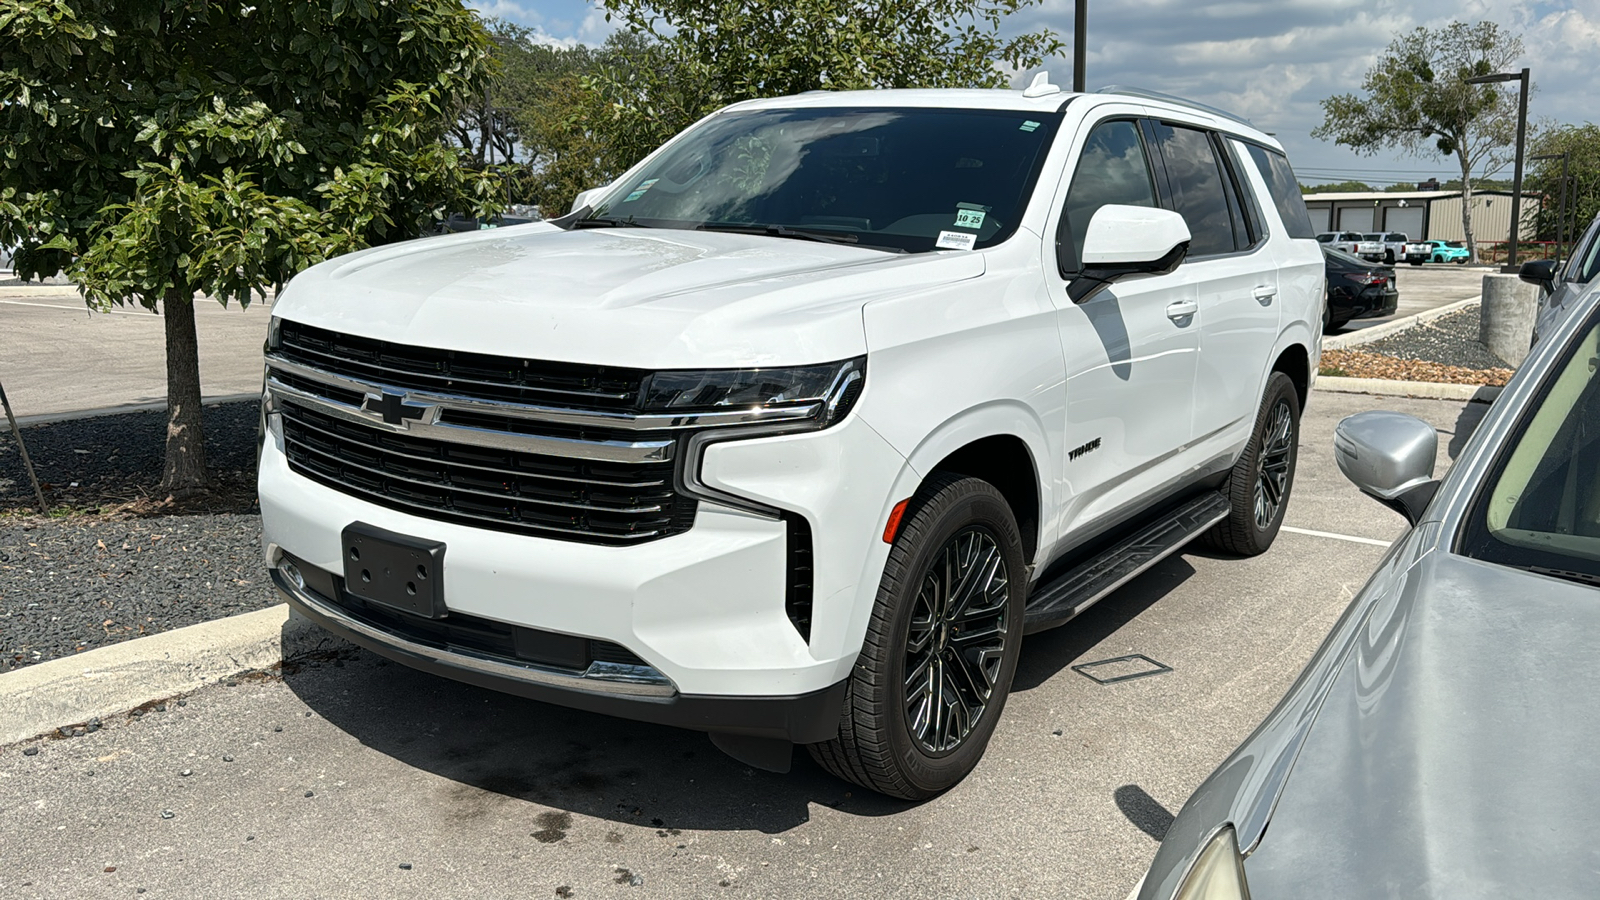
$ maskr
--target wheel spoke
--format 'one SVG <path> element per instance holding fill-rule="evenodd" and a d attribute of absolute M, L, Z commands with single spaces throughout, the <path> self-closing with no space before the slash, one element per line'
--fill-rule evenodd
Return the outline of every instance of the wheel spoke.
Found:
<path fill-rule="evenodd" d="M 961 745 L 984 716 L 995 689 L 1011 634 L 1008 618 L 1011 587 L 1005 559 L 992 536 L 976 527 L 954 535 L 929 566 L 913 604 L 905 651 L 905 707 L 909 731 L 926 751 L 943 754 Z"/>

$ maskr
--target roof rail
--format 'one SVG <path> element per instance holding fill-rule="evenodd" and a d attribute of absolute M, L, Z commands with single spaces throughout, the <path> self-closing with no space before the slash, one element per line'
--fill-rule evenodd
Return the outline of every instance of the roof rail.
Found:
<path fill-rule="evenodd" d="M 1254 124 L 1247 119 L 1234 113 L 1215 107 L 1199 103 L 1175 96 L 1138 87 L 1121 85 L 1108 85 L 1098 89 L 1095 93 L 1121 95 L 1162 101 L 1212 114 L 1255 128 Z"/>

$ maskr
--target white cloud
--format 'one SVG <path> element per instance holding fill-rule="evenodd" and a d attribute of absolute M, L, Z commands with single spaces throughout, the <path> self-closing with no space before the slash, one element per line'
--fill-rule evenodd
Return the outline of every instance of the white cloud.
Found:
<path fill-rule="evenodd" d="M 1453 160 L 1382 153 L 1369 158 L 1309 137 L 1321 119 L 1320 101 L 1337 93 L 1358 92 L 1365 71 L 1396 36 L 1419 26 L 1437 27 L 1452 21 L 1492 20 L 1524 37 L 1525 60 L 1538 87 L 1530 103 L 1530 119 L 1581 122 L 1598 117 L 1590 100 L 1594 51 L 1600 47 L 1600 0 L 1461 0 L 1443 4 L 1391 0 L 1092 0 L 1089 10 L 1088 86 L 1122 83 L 1172 93 L 1235 112 L 1280 137 L 1299 169 L 1327 173 L 1316 181 L 1364 176 L 1368 180 L 1418 180 L 1430 174 L 1452 177 Z M 599 44 L 617 27 L 589 0 L 469 0 L 468 6 L 530 26 L 555 41 Z M 1057 84 L 1070 84 L 1074 0 L 1047 0 L 1016 15 L 1006 26 L 1012 33 L 1050 26 L 1068 42 L 1067 54 L 1048 65 Z"/>

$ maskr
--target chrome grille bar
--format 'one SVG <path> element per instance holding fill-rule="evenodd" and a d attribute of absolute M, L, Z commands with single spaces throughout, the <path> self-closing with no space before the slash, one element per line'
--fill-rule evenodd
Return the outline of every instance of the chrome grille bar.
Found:
<path fill-rule="evenodd" d="M 268 355 L 267 362 L 269 368 L 346 391 L 365 395 L 404 394 L 413 402 L 438 406 L 446 417 L 452 410 L 491 415 L 512 419 L 633 431 L 662 431 L 810 420 L 815 417 L 822 404 L 814 402 L 785 407 L 762 407 L 684 414 L 647 414 L 599 410 L 581 410 L 489 400 L 445 392 L 435 393 L 353 378 L 286 359 L 276 355 Z"/>
<path fill-rule="evenodd" d="M 266 386 L 277 398 L 307 406 L 328 415 L 383 431 L 488 448 L 559 457 L 627 463 L 662 462 L 672 458 L 675 441 L 670 439 L 631 442 L 586 440 L 553 436 L 534 435 L 433 421 L 414 420 L 396 424 L 386 423 L 381 415 L 334 399 L 320 396 L 293 386 L 269 375 Z"/>

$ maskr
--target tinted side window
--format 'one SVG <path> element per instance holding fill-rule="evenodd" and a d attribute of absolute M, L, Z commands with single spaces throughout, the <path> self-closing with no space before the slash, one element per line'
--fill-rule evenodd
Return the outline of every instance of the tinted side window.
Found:
<path fill-rule="evenodd" d="M 1206 132 L 1185 127 L 1156 123 L 1154 127 L 1173 196 L 1173 206 L 1184 218 L 1191 232 L 1190 255 L 1203 256 L 1234 252 L 1236 239 L 1223 179 L 1213 147 Z"/>
<path fill-rule="evenodd" d="M 1307 210 L 1295 176 L 1286 157 L 1282 154 L 1254 145 L 1249 145 L 1249 152 L 1268 187 L 1275 206 L 1290 238 L 1312 238 L 1314 234 Z"/>
<path fill-rule="evenodd" d="M 1078 272 L 1086 230 L 1095 212 L 1105 205 L 1112 204 L 1154 207 L 1158 205 L 1146 153 L 1137 124 L 1131 121 L 1118 120 L 1099 123 L 1090 134 L 1072 177 L 1057 237 L 1063 273 Z"/>
<path fill-rule="evenodd" d="M 1567 264 L 1563 280 L 1568 283 L 1587 283 L 1593 280 L 1600 271 L 1600 222 L 1591 225 L 1572 254 L 1571 261 Z"/>

